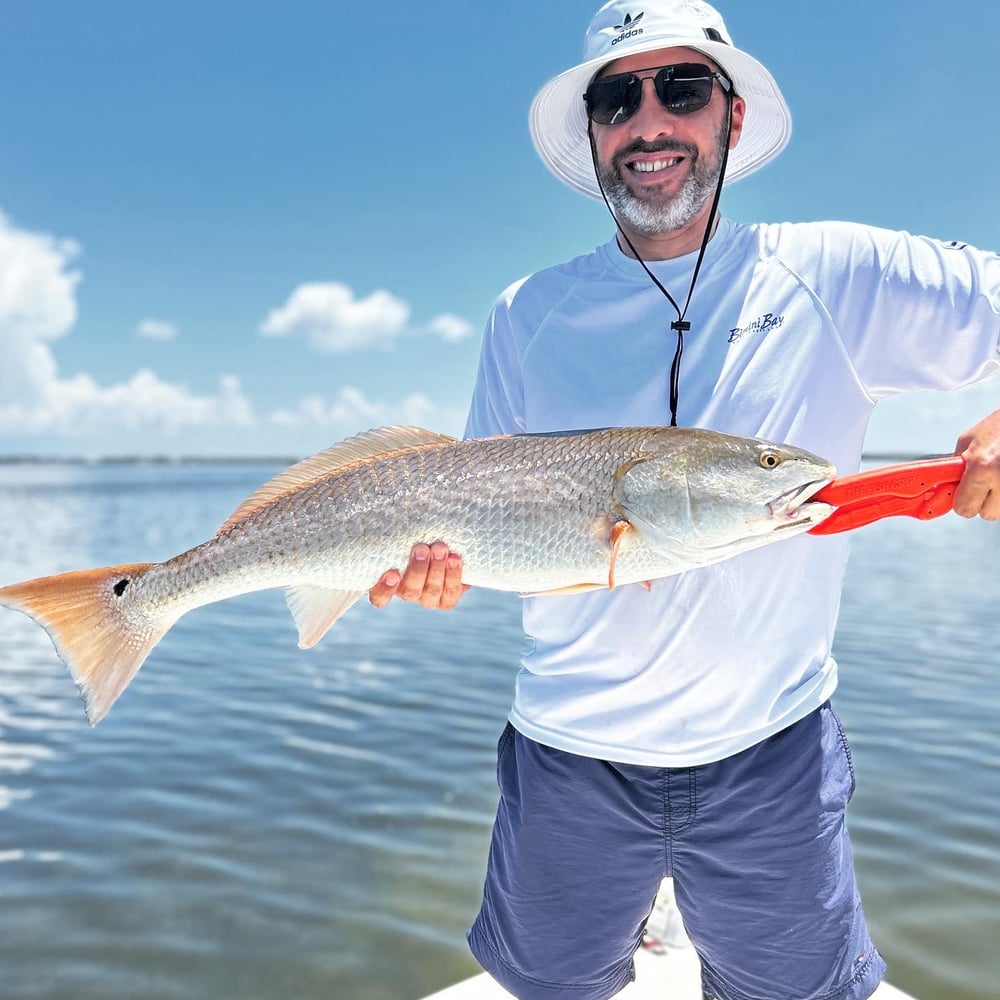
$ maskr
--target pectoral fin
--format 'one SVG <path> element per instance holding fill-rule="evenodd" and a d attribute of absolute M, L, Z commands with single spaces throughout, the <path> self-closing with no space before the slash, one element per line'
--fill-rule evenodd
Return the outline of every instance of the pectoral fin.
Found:
<path fill-rule="evenodd" d="M 610 536 L 611 553 L 610 558 L 608 587 L 613 590 L 615 586 L 615 566 L 621 543 L 627 535 L 635 530 L 629 521 L 621 519 L 614 523 L 611 529 Z"/>
<path fill-rule="evenodd" d="M 341 616 L 361 597 L 364 592 L 341 591 L 315 586 L 300 586 L 286 589 L 286 600 L 298 628 L 300 648 L 309 648 L 316 644 L 337 619 Z"/>

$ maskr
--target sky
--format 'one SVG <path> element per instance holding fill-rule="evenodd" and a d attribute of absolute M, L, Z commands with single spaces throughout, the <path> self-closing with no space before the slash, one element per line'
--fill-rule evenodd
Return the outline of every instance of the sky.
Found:
<path fill-rule="evenodd" d="M 523 275 L 588 251 L 611 236 L 604 207 L 563 187 L 538 161 L 527 130 L 528 104 L 547 79 L 579 61 L 586 25 L 598 4 L 556 0 L 527 6 L 493 1 L 441 4 L 220 0 L 0 0 L 0 456 L 304 456 L 371 426 L 413 422 L 444 433 L 462 433 L 485 319 L 499 292 Z M 734 41 L 767 64 L 791 106 L 795 126 L 790 146 L 766 168 L 726 189 L 722 212 L 739 222 L 847 219 L 1000 250 L 1000 130 L 996 129 L 994 68 L 1000 60 L 996 7 L 987 0 L 845 0 L 836 4 L 719 0 Z M 868 449 L 947 453 L 965 427 L 1000 405 L 1000 380 L 955 393 L 911 396 L 880 404 L 869 436 Z"/>

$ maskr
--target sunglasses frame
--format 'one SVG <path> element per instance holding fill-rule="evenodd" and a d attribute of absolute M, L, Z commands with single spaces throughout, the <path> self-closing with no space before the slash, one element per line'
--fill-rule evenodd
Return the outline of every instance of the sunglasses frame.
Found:
<path fill-rule="evenodd" d="M 607 125 L 618 125 L 630 120 L 642 105 L 642 83 L 647 79 L 653 79 L 656 96 L 662 107 L 672 114 L 683 115 L 694 113 L 708 106 L 711 101 L 711 90 L 705 103 L 687 110 L 680 110 L 670 107 L 661 95 L 664 88 L 676 82 L 688 82 L 698 80 L 718 81 L 721 89 L 728 95 L 732 95 L 734 91 L 732 80 L 724 73 L 712 70 L 706 63 L 679 63 L 641 69 L 594 78 L 591 82 L 583 96 L 587 112 L 588 119 L 596 124 Z M 618 110 L 610 121 L 602 121 L 594 117 L 591 102 L 591 92 L 596 85 L 613 80 L 629 80 L 631 77 L 639 82 L 639 100 L 631 111 L 624 113 L 624 107 Z M 689 71 L 692 67 L 703 71 L 695 75 L 675 76 L 677 70 Z M 661 77 L 666 74 L 665 80 Z"/>

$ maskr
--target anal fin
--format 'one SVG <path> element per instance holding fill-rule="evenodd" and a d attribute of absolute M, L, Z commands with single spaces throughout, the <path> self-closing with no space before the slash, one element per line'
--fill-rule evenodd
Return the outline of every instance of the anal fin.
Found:
<path fill-rule="evenodd" d="M 606 585 L 594 583 L 580 583 L 543 591 L 539 591 L 521 594 L 522 597 L 534 597 L 559 596 L 579 594 L 598 590 L 607 589 Z"/>
<path fill-rule="evenodd" d="M 360 598 L 365 591 L 342 591 L 311 585 L 286 588 L 286 600 L 298 628 L 300 648 L 309 648 L 316 644 L 333 624 L 340 617 Z"/>

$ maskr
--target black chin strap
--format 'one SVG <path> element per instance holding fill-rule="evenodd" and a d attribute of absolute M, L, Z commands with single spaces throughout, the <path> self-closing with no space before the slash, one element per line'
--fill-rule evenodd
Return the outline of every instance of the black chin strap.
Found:
<path fill-rule="evenodd" d="M 591 124 L 588 120 L 588 133 L 595 173 L 602 198 L 617 227 L 618 231 L 651 280 L 671 304 L 677 314 L 677 319 L 671 322 L 670 329 L 677 334 L 676 346 L 670 374 L 669 402 L 671 415 L 670 426 L 677 427 L 677 414 L 679 402 L 680 374 L 684 343 L 684 333 L 690 331 L 692 325 L 685 318 L 692 299 L 693 293 L 715 222 L 728 162 L 732 122 L 732 95 L 728 95 L 727 127 L 721 168 L 704 234 L 683 309 L 679 307 L 677 302 L 640 256 L 611 207 L 606 194 L 598 165 L 596 146 Z"/>

